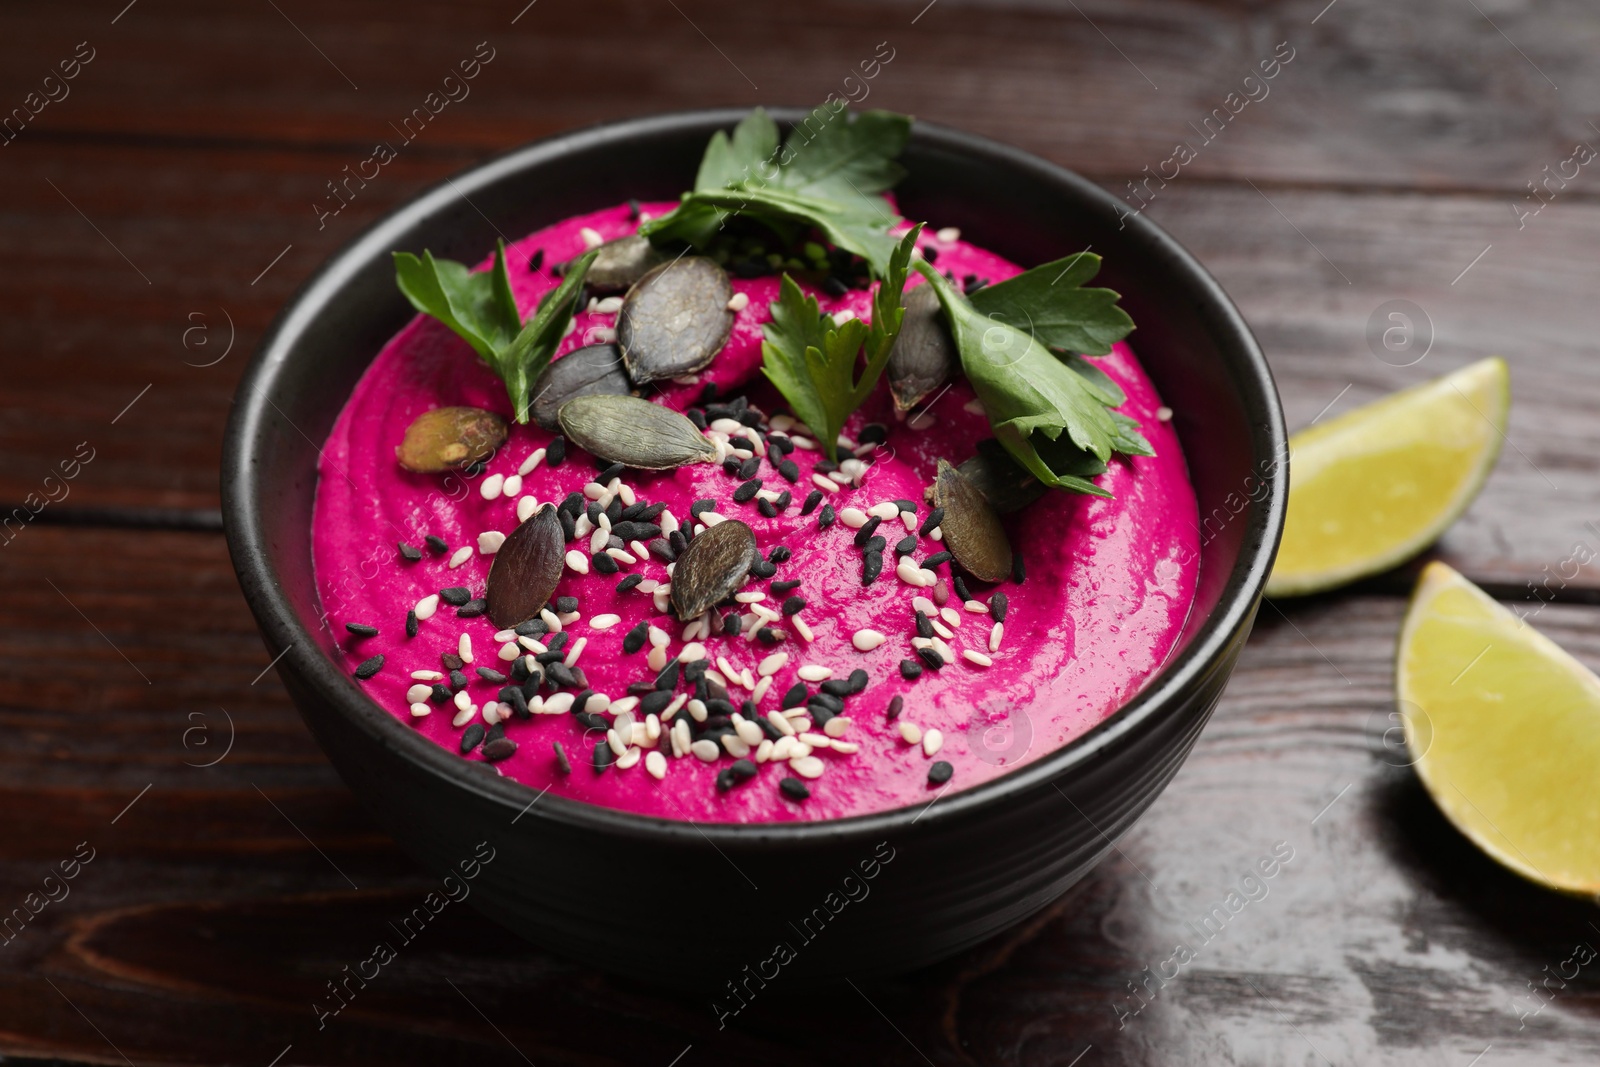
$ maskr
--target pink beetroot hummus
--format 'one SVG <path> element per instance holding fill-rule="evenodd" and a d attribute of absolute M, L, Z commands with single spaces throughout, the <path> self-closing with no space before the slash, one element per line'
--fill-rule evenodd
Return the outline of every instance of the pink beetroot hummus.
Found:
<path fill-rule="evenodd" d="M 959 465 L 992 430 L 966 382 L 958 379 L 912 421 L 896 420 L 885 381 L 843 431 L 855 443 L 870 422 L 887 426 L 887 441 L 868 453 L 858 484 L 832 479 L 822 502 L 840 516 L 901 499 L 917 503 L 910 529 L 896 516 L 878 528 L 887 541 L 882 576 L 864 586 L 855 527 L 801 512 L 822 454 L 794 427 L 797 482 L 780 478 L 774 453 L 760 465 L 764 488 L 793 497 L 774 519 L 731 497 L 742 481 L 714 463 L 621 476 L 638 501 L 661 503 L 688 532 L 692 502 L 711 497 L 719 514 L 751 525 L 763 558 L 780 545 L 791 553 L 768 579 L 749 578 L 743 592 L 766 596 L 741 610 L 778 614 L 791 595 L 806 601 L 797 614 L 770 623 L 788 635 L 778 644 L 714 633 L 697 641 L 736 707 L 759 693 L 758 716 L 766 719 L 799 681 L 815 694 L 824 670 L 836 681 L 865 670 L 868 681 L 826 733 L 803 716 L 789 719 L 796 730 L 828 738 L 811 748 L 803 800 L 779 788 L 796 766 L 749 746 L 756 775 L 724 790 L 715 783 L 735 757 L 674 756 L 670 720 L 655 739 L 641 725 L 642 752 L 597 770 L 591 754 L 605 733 L 568 712 L 507 719 L 501 727 L 516 751 L 494 764 L 500 773 L 537 790 L 645 815 L 714 822 L 815 820 L 881 812 L 989 780 L 1080 736 L 1131 698 L 1171 654 L 1190 610 L 1199 565 L 1196 505 L 1181 449 L 1154 388 L 1130 349 L 1121 344 L 1097 362 L 1128 394 L 1121 411 L 1138 421 L 1156 456 L 1119 458 L 1095 481 L 1114 495 L 1106 499 L 1053 491 L 1005 520 L 1013 547 L 1026 564 L 1024 581 L 970 585 L 966 604 L 951 588 L 952 565 L 938 565 L 939 587 L 917 588 L 896 576 L 895 545 L 920 527 L 932 508 L 923 498 L 939 457 Z M 438 322 L 420 315 L 386 344 L 352 393 L 324 446 L 312 533 L 318 585 L 327 618 L 352 669 L 382 654 L 382 667 L 360 683 L 379 708 L 453 753 L 504 684 L 480 677 L 477 667 L 508 673 L 518 649 L 485 615 L 462 618 L 445 602 L 407 637 L 406 613 L 443 588 L 465 587 L 482 597 L 496 537 L 515 529 L 521 497 L 557 503 L 594 480 L 598 464 L 575 446 L 559 468 L 542 461 L 504 488 L 554 436 L 535 425 L 514 425 L 505 446 L 476 474 L 422 475 L 401 469 L 394 451 L 413 419 L 436 406 L 469 405 L 511 416 L 505 387 L 464 342 Z M 609 725 L 632 685 L 656 678 L 647 661 L 653 644 L 625 653 L 624 637 L 643 621 L 660 630 L 669 660 L 685 649 L 684 626 L 646 589 L 671 582 L 663 561 L 649 556 L 610 575 L 565 571 L 555 595 L 578 602 L 561 627 L 592 697 L 587 708 Z M 722 400 L 744 394 L 772 419 L 785 409 L 760 374 L 762 329 L 778 278 L 732 279 L 748 299 L 719 358 L 693 383 L 669 383 L 644 395 L 683 411 L 714 381 Z M 568 219 L 509 247 L 512 287 L 525 316 L 558 280 L 529 262 L 564 263 L 594 241 L 632 234 L 638 223 L 627 206 Z M 998 282 L 1020 269 L 985 250 L 927 233 L 939 270 Z M 950 662 L 908 681 L 900 663 L 917 660 L 915 598 L 931 600 Z M 465 704 L 421 702 L 427 714 L 413 715 L 413 687 L 450 682 L 441 657 L 461 652 L 463 634 L 470 644 Z M 610 340 L 615 312 L 582 311 L 557 357 L 585 343 Z M 837 298 L 818 293 L 824 310 L 870 315 L 870 294 L 853 290 Z M 909 557 L 920 562 L 943 548 L 925 535 Z M 861 652 L 854 637 L 869 628 L 887 639 Z M 948 783 L 929 782 L 936 761 L 951 764 Z M 1005 621 L 996 630 L 995 593 L 1005 593 Z M 346 622 L 378 628 L 376 637 L 349 634 Z M 398 542 L 423 548 L 421 560 L 403 559 Z M 617 583 L 635 572 L 646 582 L 619 593 Z M 426 534 L 443 540 L 445 552 L 423 547 Z M 769 592 L 772 583 L 797 582 L 795 589 Z M 568 545 L 589 554 L 587 536 Z M 671 204 L 643 207 L 658 216 Z"/>

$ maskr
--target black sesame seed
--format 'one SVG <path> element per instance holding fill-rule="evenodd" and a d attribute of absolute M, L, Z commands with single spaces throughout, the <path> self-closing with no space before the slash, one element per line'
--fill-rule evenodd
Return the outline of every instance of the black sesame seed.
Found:
<path fill-rule="evenodd" d="M 1014 551 L 1012 573 L 1012 578 L 1015 583 L 1019 585 L 1024 583 L 1026 574 L 1024 561 L 1022 553 L 1019 551 Z"/>
<path fill-rule="evenodd" d="M 832 525 L 836 519 L 836 514 L 831 505 L 823 505 L 819 517 L 818 525 L 820 529 L 826 529 Z"/>
<path fill-rule="evenodd" d="M 661 536 L 661 529 L 659 525 L 653 522 L 634 520 L 623 520 L 614 524 L 611 531 L 612 535 L 626 542 L 637 540 L 644 542 Z"/>
<path fill-rule="evenodd" d="M 764 579 L 772 577 L 776 572 L 776 566 L 768 561 L 759 560 L 749 568 L 749 574 L 759 579 Z"/>
<path fill-rule="evenodd" d="M 782 643 L 787 637 L 787 631 L 769 626 L 761 626 L 756 635 L 758 640 L 767 645 L 776 645 Z"/>
<path fill-rule="evenodd" d="M 883 444 L 887 439 L 887 427 L 881 423 L 868 423 L 858 436 L 858 441 L 863 444 L 868 443 L 874 443 Z"/>
<path fill-rule="evenodd" d="M 931 569 L 947 562 L 954 557 L 947 551 L 942 551 L 932 555 L 925 559 L 921 565 L 925 569 Z"/>
<path fill-rule="evenodd" d="M 883 565 L 883 559 L 881 553 L 875 552 L 869 552 L 864 555 L 862 577 L 863 585 L 869 585 L 878 578 L 881 573 Z"/>
<path fill-rule="evenodd" d="M 378 654 L 362 662 L 353 672 L 358 679 L 369 679 L 383 667 L 385 659 L 384 655 Z"/>
<path fill-rule="evenodd" d="M 562 774 L 567 775 L 571 773 L 571 766 L 564 748 L 559 741 L 552 743 L 558 766 Z"/>
<path fill-rule="evenodd" d="M 929 767 L 928 780 L 931 785 L 941 785 L 950 780 L 953 774 L 953 766 L 949 762 L 941 760 L 935 762 Z"/>
<path fill-rule="evenodd" d="M 819 460 L 814 466 L 815 471 L 824 474 L 831 473 L 839 470 L 839 465 L 833 461 L 827 460 Z"/>
<path fill-rule="evenodd" d="M 594 690 L 586 688 L 576 696 L 570 710 L 574 715 L 584 713 L 588 703 L 596 694 Z"/>
<path fill-rule="evenodd" d="M 990 600 L 990 613 L 995 620 L 1001 622 L 1005 620 L 1008 608 L 1008 599 L 1005 593 L 997 591 Z"/>
<path fill-rule="evenodd" d="M 783 736 L 782 732 L 773 724 L 769 718 L 763 716 L 753 719 L 762 730 L 767 739 L 776 742 Z"/>
<path fill-rule="evenodd" d="M 450 689 L 442 683 L 434 683 L 432 687 L 429 699 L 433 704 L 442 704 L 451 700 L 453 695 Z"/>
<path fill-rule="evenodd" d="M 575 718 L 586 730 L 595 729 L 603 731 L 609 728 L 609 723 L 604 718 L 597 714 L 584 711 L 575 712 Z"/>
<path fill-rule="evenodd" d="M 561 466 L 566 458 L 566 439 L 558 434 L 547 447 L 545 461 L 548 466 L 554 468 Z"/>
<path fill-rule="evenodd" d="M 760 513 L 767 518 L 776 518 L 778 514 L 778 510 L 773 502 L 765 498 L 762 498 L 757 501 L 757 506 Z"/>
<path fill-rule="evenodd" d="M 745 460 L 740 464 L 738 472 L 738 477 L 745 479 L 752 479 L 759 473 L 761 461 L 759 457 L 753 456 L 749 459 Z"/>
<path fill-rule="evenodd" d="M 587 678 L 581 666 L 574 666 L 568 669 L 573 681 L 575 687 L 580 689 L 587 688 L 589 685 Z"/>
<path fill-rule="evenodd" d="M 929 264 L 935 263 L 939 253 L 937 248 L 930 245 L 921 249 L 923 257 Z"/>
<path fill-rule="evenodd" d="M 578 685 L 577 680 L 572 669 L 568 668 L 561 662 L 553 662 L 545 666 L 546 677 L 554 688 L 572 688 Z"/>
<path fill-rule="evenodd" d="M 823 289 L 829 295 L 836 298 L 841 297 L 850 291 L 848 283 L 833 275 L 828 275 L 823 282 Z"/>
<path fill-rule="evenodd" d="M 786 594 L 799 587 L 801 583 L 799 580 L 786 580 L 782 581 L 774 581 L 769 586 L 769 590 L 775 595 L 781 595 Z M 778 551 L 774 548 L 774 552 Z"/>
<path fill-rule="evenodd" d="M 914 535 L 908 535 L 896 543 L 895 550 L 896 556 L 904 556 L 914 552 L 918 544 L 918 538 Z"/>
<path fill-rule="evenodd" d="M 659 714 L 675 699 L 674 694 L 669 690 L 656 690 L 644 695 L 641 699 L 639 706 L 640 713 L 644 715 Z"/>
<path fill-rule="evenodd" d="M 938 527 L 942 521 L 945 513 L 943 508 L 935 508 L 928 516 L 919 528 L 918 532 L 920 536 L 928 536 L 934 528 Z"/>
<path fill-rule="evenodd" d="M 744 503 L 753 498 L 763 485 L 760 478 L 752 478 L 739 486 L 734 492 L 732 498 L 735 503 Z"/>
<path fill-rule="evenodd" d="M 786 510 L 792 502 L 793 496 L 789 490 L 783 490 L 773 502 L 776 510 L 780 512 Z"/>
<path fill-rule="evenodd" d="M 651 555 L 667 563 L 675 562 L 678 553 L 673 548 L 669 540 L 662 538 L 655 538 L 648 542 L 646 546 Z"/>
<path fill-rule="evenodd" d="M 855 547 L 864 547 L 873 536 L 882 522 L 881 518 L 874 516 L 867 521 L 857 532 L 854 539 Z"/>
<path fill-rule="evenodd" d="M 830 679 L 821 683 L 819 687 L 820 691 L 831 696 L 840 698 L 851 695 L 854 691 L 849 681 L 842 679 Z"/>
<path fill-rule="evenodd" d="M 616 588 L 617 592 L 625 592 L 633 588 L 642 582 L 643 578 L 640 574 L 634 573 L 626 576 L 617 584 Z"/>
<path fill-rule="evenodd" d="M 464 662 L 458 654 L 450 652 L 446 652 L 441 655 L 441 660 L 442 664 L 447 671 L 459 670 L 464 666 Z"/>
<path fill-rule="evenodd" d="M 542 619 L 536 618 L 519 623 L 514 629 L 519 636 L 538 638 L 548 633 L 548 626 Z"/>
<path fill-rule="evenodd" d="M 895 695 L 890 701 L 887 707 L 885 717 L 885 722 L 892 722 L 898 717 L 902 710 L 904 703 L 903 696 L 899 695 Z"/>
<path fill-rule="evenodd" d="M 776 464 L 776 468 L 782 477 L 792 483 L 797 483 L 799 476 L 799 470 L 798 465 L 791 459 L 785 458 Z"/>
<path fill-rule="evenodd" d="M 541 247 L 531 255 L 528 262 L 530 271 L 536 273 L 542 270 L 545 254 L 545 250 Z"/>
<path fill-rule="evenodd" d="M 961 601 L 965 602 L 972 599 L 968 588 L 962 576 L 958 575 L 953 577 L 952 582 L 955 594 Z"/>
<path fill-rule="evenodd" d="M 364 624 L 346 622 L 345 627 L 349 633 L 358 637 L 368 637 L 377 636 L 379 632 L 378 628 Z"/>
<path fill-rule="evenodd" d="M 780 564 L 786 561 L 792 557 L 792 550 L 786 546 L 780 545 L 775 547 L 768 553 L 768 560 L 775 564 Z"/>
<path fill-rule="evenodd" d="M 576 536 L 576 521 L 574 517 L 571 513 L 564 511 L 559 511 L 557 517 L 563 531 L 563 536 L 564 540 L 569 541 L 574 540 Z"/>
<path fill-rule="evenodd" d="M 723 471 L 730 476 L 735 477 L 739 477 L 739 471 L 742 465 L 737 457 L 729 456 L 721 464 Z"/>
<path fill-rule="evenodd" d="M 925 613 L 920 610 L 914 610 L 915 624 L 918 636 L 927 639 L 933 638 L 935 634 L 931 621 Z"/>
<path fill-rule="evenodd" d="M 729 792 L 737 783 L 730 769 L 725 768 L 717 773 L 715 780 L 715 787 L 718 792 Z"/>
<path fill-rule="evenodd" d="M 788 456 L 795 448 L 793 440 L 786 436 L 770 436 L 768 440 L 769 450 L 776 453 L 781 457 Z"/>
<path fill-rule="evenodd" d="M 457 669 L 451 671 L 449 675 L 451 689 L 455 692 L 465 689 L 468 684 L 468 680 L 465 674 L 461 670 Z"/>
<path fill-rule="evenodd" d="M 809 515 L 823 499 L 823 494 L 821 490 L 813 490 L 808 495 L 801 508 L 801 516 Z"/>
<path fill-rule="evenodd" d="M 462 618 L 470 618 L 482 616 L 487 610 L 487 601 L 483 598 L 476 598 L 457 608 L 456 616 Z"/>
<path fill-rule="evenodd" d="M 655 689 L 669 691 L 675 688 L 679 682 L 681 671 L 681 666 L 679 660 L 673 660 L 664 667 L 655 680 Z"/>
<path fill-rule="evenodd" d="M 920 677 L 922 670 L 921 664 L 912 659 L 903 659 L 899 665 L 900 672 L 903 678 L 908 681 L 913 681 Z"/>
<path fill-rule="evenodd" d="M 593 525 L 598 525 L 599 516 L 605 511 L 597 500 L 587 502 L 583 509 L 584 514 Z"/>
<path fill-rule="evenodd" d="M 792 800 L 802 801 L 810 797 L 809 788 L 799 778 L 787 777 L 779 781 L 779 790 L 786 797 Z"/>
<path fill-rule="evenodd" d="M 447 604 L 454 606 L 460 606 L 466 604 L 471 598 L 471 590 L 466 587 L 449 587 L 439 591 L 440 598 Z"/>
<path fill-rule="evenodd" d="M 918 657 L 930 668 L 937 671 L 946 664 L 942 656 L 935 648 L 925 647 L 917 650 Z"/>
<path fill-rule="evenodd" d="M 869 682 L 870 678 L 866 671 L 858 668 L 852 671 L 848 678 L 851 694 L 857 694 L 865 690 Z"/>
<path fill-rule="evenodd" d="M 736 782 L 746 781 L 755 777 L 758 772 L 756 765 L 749 758 L 739 758 L 727 768 Z"/>
<path fill-rule="evenodd" d="M 703 432 L 708 428 L 708 424 L 704 412 L 697 408 L 690 408 L 684 413 L 697 428 Z"/>
<path fill-rule="evenodd" d="M 574 491 L 568 494 L 559 506 L 558 511 L 568 514 L 575 519 L 584 509 L 586 505 L 586 501 L 581 492 Z"/>
<path fill-rule="evenodd" d="M 618 562 L 605 551 L 593 555 L 591 561 L 594 570 L 601 574 L 609 575 L 618 573 L 620 569 Z"/>
<path fill-rule="evenodd" d="M 598 774 L 602 773 L 610 766 L 614 759 L 614 754 L 606 741 L 602 741 L 594 745 L 592 759 L 594 771 Z"/>
<path fill-rule="evenodd" d="M 844 711 L 844 702 L 842 697 L 825 692 L 820 692 L 810 695 L 806 702 L 806 707 L 811 710 L 822 709 L 836 714 Z"/>
<path fill-rule="evenodd" d="M 806 701 L 808 694 L 807 690 L 803 682 L 796 682 L 784 695 L 781 704 L 782 709 L 802 706 Z"/>
<path fill-rule="evenodd" d="M 684 665 L 682 669 L 682 677 L 691 684 L 699 682 L 711 665 L 707 659 L 699 659 Z"/>
<path fill-rule="evenodd" d="M 603 485 L 609 483 L 612 479 L 621 477 L 625 470 L 625 465 L 619 462 L 615 462 L 608 465 L 597 474 L 595 481 Z"/>
<path fill-rule="evenodd" d="M 784 602 L 782 608 L 783 614 L 790 616 L 796 614 L 806 606 L 806 599 L 800 596 L 796 595 L 787 598 Z"/>
<path fill-rule="evenodd" d="M 737 709 L 727 698 L 724 690 L 724 697 L 711 697 L 705 700 L 710 715 L 707 721 L 709 725 L 711 718 L 720 716 L 726 722 L 727 717 L 732 715 Z"/>
<path fill-rule="evenodd" d="M 485 743 L 482 752 L 485 760 L 491 762 L 499 762 L 508 758 L 516 752 L 518 747 L 517 743 L 503 736 Z"/>
<path fill-rule="evenodd" d="M 917 509 L 916 503 L 913 500 L 897 498 L 892 501 L 897 507 L 901 513 L 915 513 Z"/>
<path fill-rule="evenodd" d="M 723 633 L 728 636 L 734 636 L 740 633 L 742 625 L 742 621 L 739 613 L 731 613 L 724 616 L 722 620 L 721 627 Z"/>
<path fill-rule="evenodd" d="M 689 509 L 692 518 L 698 520 L 704 512 L 715 510 L 716 503 L 715 499 L 705 498 L 694 500 Z"/>
<path fill-rule="evenodd" d="M 508 704 L 518 719 L 531 719 L 531 712 L 528 706 L 526 698 L 521 689 L 515 685 L 509 685 L 504 687 L 499 691 L 498 698 L 504 703 Z"/>
<path fill-rule="evenodd" d="M 552 651 L 558 651 L 564 649 L 571 637 L 570 632 L 563 631 L 550 636 L 545 643 L 547 648 Z"/>
<path fill-rule="evenodd" d="M 406 618 L 405 631 L 408 638 L 413 638 L 417 636 L 420 628 L 420 623 L 416 615 L 415 610 L 408 610 Z"/>
<path fill-rule="evenodd" d="M 410 562 L 415 562 L 421 559 L 422 553 L 418 548 L 405 542 L 397 542 L 397 547 L 403 559 Z"/>
<path fill-rule="evenodd" d="M 495 669 L 484 666 L 480 666 L 475 668 L 476 673 L 484 680 L 496 684 L 503 684 L 506 680 L 506 676 Z"/>
<path fill-rule="evenodd" d="M 864 548 L 866 552 L 881 555 L 885 549 L 887 544 L 886 539 L 882 536 L 874 536 L 868 540 Z"/>
<path fill-rule="evenodd" d="M 425 541 L 430 550 L 437 554 L 442 554 L 448 551 L 449 545 L 441 538 L 430 534 L 425 536 Z"/>
<path fill-rule="evenodd" d="M 526 681 L 529 675 L 528 667 L 523 657 L 519 655 L 516 659 L 511 662 L 510 673 L 511 678 L 514 682 L 519 683 Z"/>
<path fill-rule="evenodd" d="M 464 756 L 472 751 L 483 741 L 486 730 L 485 725 L 479 722 L 474 722 L 466 728 L 459 741 L 459 750 Z"/>
<path fill-rule="evenodd" d="M 687 535 L 681 530 L 674 530 L 668 537 L 668 544 L 676 556 L 683 553 L 687 549 L 689 541 Z"/>

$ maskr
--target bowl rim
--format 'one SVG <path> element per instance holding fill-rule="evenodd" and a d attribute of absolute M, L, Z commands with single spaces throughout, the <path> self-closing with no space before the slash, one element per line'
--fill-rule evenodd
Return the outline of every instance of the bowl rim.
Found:
<path fill-rule="evenodd" d="M 1240 630 L 1250 624 L 1277 550 L 1286 511 L 1287 466 L 1261 479 L 1268 493 L 1247 512 L 1240 553 L 1214 607 L 1184 647 L 1134 697 L 1085 733 L 1052 751 L 978 785 L 899 808 L 831 819 L 751 823 L 698 822 L 647 815 L 557 796 L 481 769 L 407 727 L 363 692 L 350 674 L 328 657 L 287 600 L 270 557 L 257 500 L 256 442 L 268 420 L 268 390 L 289 359 L 300 334 L 330 305 L 345 282 L 396 247 L 396 236 L 457 200 L 542 163 L 632 138 L 728 128 L 749 112 L 742 108 L 714 108 L 660 113 L 594 124 L 515 147 L 441 180 L 373 222 L 339 248 L 292 294 L 264 335 L 238 385 L 225 435 L 220 475 L 225 535 L 242 590 L 271 651 L 319 692 L 334 712 L 415 767 L 520 817 L 536 807 L 539 820 L 636 840 L 752 850 L 877 837 L 921 823 L 924 830 L 972 816 L 1058 779 L 1176 708 L 1186 690 L 1204 681 Z M 1220 348 L 1236 353 L 1235 377 L 1247 412 L 1255 462 L 1287 455 L 1287 435 L 1281 404 L 1266 358 L 1239 310 L 1208 271 L 1173 236 L 1087 179 L 1021 149 L 992 139 L 919 119 L 913 124 L 913 141 L 1022 172 L 1062 187 L 1092 210 L 1123 218 L 1127 238 L 1166 262 L 1203 308 Z M 810 112 L 804 108 L 767 108 L 786 127 Z"/>

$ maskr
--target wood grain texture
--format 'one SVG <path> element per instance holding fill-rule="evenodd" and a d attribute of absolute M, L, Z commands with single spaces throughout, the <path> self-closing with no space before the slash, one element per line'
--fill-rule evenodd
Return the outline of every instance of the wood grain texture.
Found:
<path fill-rule="evenodd" d="M 1589 906 L 1556 898 L 1495 867 L 1447 825 L 1383 740 L 1392 700 L 1389 660 L 1404 602 L 1389 596 L 1352 596 L 1265 609 L 1228 692 L 1187 766 L 1108 860 L 1040 919 L 948 964 L 886 983 L 805 991 L 774 985 L 723 1030 L 707 1005 L 581 969 L 516 941 L 464 905 L 451 905 L 410 944 L 393 931 L 435 884 L 386 842 L 320 759 L 272 677 L 250 684 L 265 663 L 217 534 L 41 528 L 0 553 L 0 629 L 5 728 L 3 803 L 12 812 L 0 854 L 0 904 L 16 908 L 83 841 L 96 851 L 60 903 L 48 905 L 0 950 L 0 1049 L 93 1062 L 121 1061 L 66 1003 L 63 993 L 136 1063 L 266 1062 L 292 1043 L 289 1063 L 522 1063 L 578 1063 L 664 1063 L 692 1044 L 694 1062 L 1064 1064 L 1092 1044 L 1101 1063 L 1318 1063 L 1311 1046 L 1334 1063 L 1462 1065 L 1489 1044 L 1528 1063 L 1589 1063 L 1600 1050 L 1600 979 L 1586 969 L 1546 1002 L 1521 999 L 1580 942 L 1600 943 Z M 1600 608 L 1550 605 L 1533 621 L 1590 666 L 1600 666 Z M 398 946 L 397 959 L 320 1029 L 314 1005 L 383 938 Z M 1276 846 L 1293 852 L 1258 898 L 1228 913 L 1225 900 Z M 1171 956 L 1182 940 L 1196 957 L 1141 1007 L 1128 987 Z M 645 904 L 622 889 L 616 901 L 596 902 L 596 923 Z M 224 707 L 238 728 L 234 747 L 212 768 L 225 736 Z M 153 681 L 144 686 L 121 653 Z"/>

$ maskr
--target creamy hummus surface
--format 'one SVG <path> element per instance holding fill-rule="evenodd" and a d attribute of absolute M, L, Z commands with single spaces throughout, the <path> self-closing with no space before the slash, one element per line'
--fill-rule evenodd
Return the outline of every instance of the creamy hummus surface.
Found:
<path fill-rule="evenodd" d="M 1136 419 L 1156 455 L 1117 458 L 1096 482 L 1113 496 L 1100 498 L 1053 490 L 1004 521 L 1024 579 L 988 585 L 967 579 L 967 603 L 953 589 L 954 564 L 937 564 L 938 586 L 917 588 L 896 574 L 896 543 L 916 535 L 912 561 L 923 561 L 944 547 L 921 529 L 933 508 L 923 498 L 939 457 L 959 465 L 993 432 L 969 385 L 959 377 L 918 416 L 898 420 L 885 381 L 843 429 L 854 446 L 881 423 L 887 439 L 834 479 L 813 470 L 824 458 L 760 374 L 762 330 L 778 277 L 732 278 L 735 293 L 748 294 L 724 351 L 694 382 L 664 382 L 642 395 L 676 409 L 705 408 L 704 389 L 715 382 L 718 404 L 742 395 L 794 441 L 795 482 L 781 475 L 770 446 L 757 474 L 766 490 L 791 496 L 776 518 L 732 496 L 745 480 L 710 462 L 662 472 L 627 470 L 620 477 L 636 503 L 659 503 L 688 534 L 693 503 L 710 498 L 717 514 L 752 527 L 763 561 L 780 548 L 772 577 L 747 579 L 738 609 L 750 619 L 744 633 L 684 639 L 684 627 L 654 589 L 671 581 L 663 560 L 628 548 L 616 574 L 565 570 L 554 595 L 566 643 L 548 633 L 520 644 L 483 614 L 461 617 L 446 599 L 407 636 L 407 613 L 445 589 L 483 597 L 497 537 L 516 528 L 522 498 L 558 503 L 592 483 L 602 465 L 573 445 L 561 465 L 528 462 L 555 437 L 534 424 L 514 425 L 504 446 L 477 473 L 417 474 L 401 468 L 394 452 L 412 421 L 431 408 L 462 404 L 512 416 L 505 387 L 460 338 L 421 315 L 388 342 L 353 391 L 323 448 L 312 533 L 316 574 L 324 612 L 351 669 L 383 659 L 360 684 L 380 709 L 455 754 L 467 732 L 505 716 L 495 769 L 535 790 L 662 818 L 720 822 L 815 820 L 880 812 L 976 785 L 1048 753 L 1092 728 L 1131 698 L 1171 654 L 1191 607 L 1199 558 L 1196 505 L 1181 448 L 1156 392 L 1127 344 L 1095 361 L 1128 395 L 1120 411 Z M 675 754 L 671 734 L 679 717 L 701 734 L 683 698 L 695 686 L 679 679 L 667 722 L 641 707 L 642 689 L 684 650 L 703 657 L 747 725 L 737 727 L 755 775 L 728 782 L 731 752 Z M 512 288 L 525 316 L 558 281 L 547 268 L 638 227 L 634 210 L 623 205 L 557 223 L 507 248 Z M 552 705 L 522 719 L 499 697 L 516 658 L 552 644 L 581 675 L 566 694 L 591 693 L 581 716 L 547 687 L 538 696 Z M 786 719 L 801 738 L 772 742 L 786 694 L 844 688 L 857 670 L 866 677 L 826 729 L 799 714 Z M 998 282 L 1020 268 L 958 239 L 925 233 L 939 270 Z M 882 575 L 865 585 L 858 528 L 839 518 L 823 529 L 822 511 L 849 518 L 894 501 L 915 502 L 916 512 L 885 519 L 875 533 L 887 540 Z M 589 305 L 557 353 L 612 338 L 616 313 Z M 816 293 L 825 311 L 871 316 L 870 292 L 852 289 L 840 296 Z M 950 662 L 930 670 L 916 648 L 919 606 Z M 616 751 L 595 755 L 616 719 L 639 725 Z M 867 629 L 885 635 L 882 644 L 861 652 L 856 636 Z M 654 628 L 635 652 L 623 645 L 642 622 Z M 447 657 L 470 653 L 453 685 Z M 760 625 L 785 634 L 776 644 L 754 636 Z M 947 781 L 929 780 L 937 761 L 949 763 Z M 589 556 L 588 533 L 566 545 Z M 406 559 L 398 543 L 421 549 L 421 559 Z M 346 624 L 376 628 L 376 636 L 347 632 Z M 806 515 L 801 510 L 814 491 L 824 498 Z M 642 210 L 660 216 L 672 204 L 645 204 Z M 484 760 L 481 743 L 459 758 Z M 644 580 L 617 591 L 632 573 Z"/>

